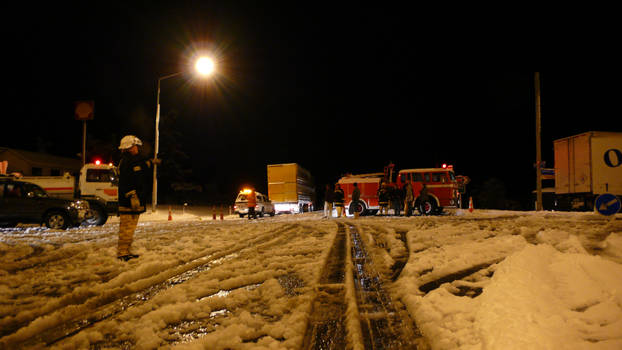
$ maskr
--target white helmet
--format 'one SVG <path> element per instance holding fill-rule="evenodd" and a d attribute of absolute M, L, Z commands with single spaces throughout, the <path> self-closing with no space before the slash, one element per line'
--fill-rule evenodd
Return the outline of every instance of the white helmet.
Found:
<path fill-rule="evenodd" d="M 142 145 L 142 141 L 137 137 L 133 135 L 128 135 L 126 136 L 125 136 L 121 139 L 119 149 L 124 150 L 124 149 L 128 149 L 135 145 L 141 146 Z"/>

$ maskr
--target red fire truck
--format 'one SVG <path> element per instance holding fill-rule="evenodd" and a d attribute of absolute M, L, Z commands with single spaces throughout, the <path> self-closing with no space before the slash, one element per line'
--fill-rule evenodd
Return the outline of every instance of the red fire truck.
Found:
<path fill-rule="evenodd" d="M 429 214 L 439 214 L 444 208 L 461 206 L 461 193 L 464 192 L 464 187 L 470 180 L 465 176 L 455 176 L 452 165 L 439 168 L 404 169 L 394 174 L 394 164 L 386 165 L 384 173 L 376 173 L 344 176 L 338 182 L 344 191 L 345 197 L 346 212 L 352 213 L 356 210 L 361 215 L 376 214 L 379 208 L 377 194 L 381 183 L 386 182 L 389 193 L 391 206 L 395 213 L 399 213 L 403 205 L 403 187 L 408 181 L 412 184 L 415 200 L 415 207 L 420 208 L 419 194 L 424 184 L 428 187 L 429 200 L 423 203 L 424 213 Z M 350 209 L 353 187 L 353 183 L 357 183 L 361 193 L 360 201 Z"/>

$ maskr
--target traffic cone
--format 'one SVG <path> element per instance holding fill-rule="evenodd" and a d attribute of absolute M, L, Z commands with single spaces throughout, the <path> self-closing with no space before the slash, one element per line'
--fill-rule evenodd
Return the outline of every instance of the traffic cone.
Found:
<path fill-rule="evenodd" d="M 170 205 L 169 208 L 168 221 L 172 221 L 172 209 Z"/>
<path fill-rule="evenodd" d="M 222 209 L 221 210 L 220 215 L 220 219 L 221 221 L 224 220 L 224 215 Z"/>
<path fill-rule="evenodd" d="M 473 212 L 473 204 L 472 197 L 469 197 L 469 212 Z"/>

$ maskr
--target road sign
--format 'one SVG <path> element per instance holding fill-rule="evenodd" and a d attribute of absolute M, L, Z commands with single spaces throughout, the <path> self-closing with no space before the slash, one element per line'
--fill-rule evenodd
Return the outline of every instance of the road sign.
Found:
<path fill-rule="evenodd" d="M 91 120 L 93 119 L 94 111 L 94 101 L 77 101 L 79 102 L 75 102 L 75 109 L 74 113 L 76 121 L 77 120 Z"/>
<path fill-rule="evenodd" d="M 620 199 L 616 196 L 612 194 L 603 194 L 596 198 L 595 204 L 595 208 L 599 213 L 603 215 L 610 216 L 615 214 L 619 212 L 621 207 L 621 203 Z"/>

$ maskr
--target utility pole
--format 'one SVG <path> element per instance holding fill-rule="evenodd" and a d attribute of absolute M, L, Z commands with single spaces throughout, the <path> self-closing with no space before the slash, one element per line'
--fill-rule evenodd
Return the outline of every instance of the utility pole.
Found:
<path fill-rule="evenodd" d="M 535 72 L 536 111 L 536 178 L 536 190 L 537 194 L 536 211 L 543 211 L 542 200 L 542 170 L 541 147 L 541 126 L 540 85 L 540 79 L 539 72 Z"/>

